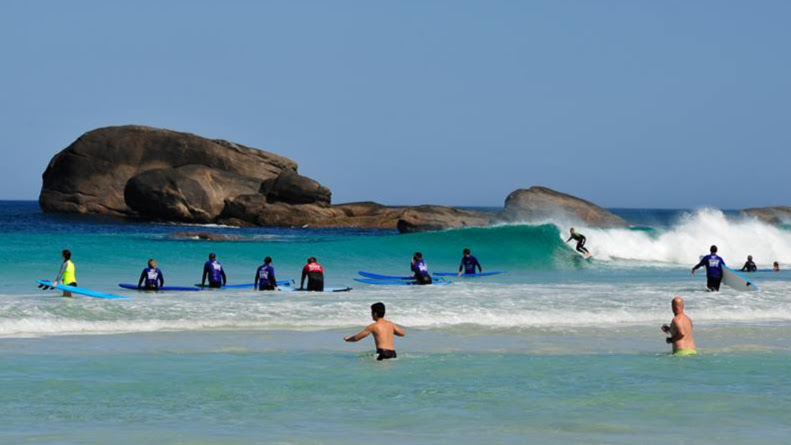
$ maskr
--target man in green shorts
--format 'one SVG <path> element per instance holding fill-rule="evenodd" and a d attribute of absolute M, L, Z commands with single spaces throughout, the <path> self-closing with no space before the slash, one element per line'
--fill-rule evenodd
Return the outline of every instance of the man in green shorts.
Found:
<path fill-rule="evenodd" d="M 660 329 L 671 336 L 666 338 L 666 343 L 672 344 L 674 355 L 684 356 L 697 354 L 696 348 L 692 332 L 693 328 L 691 319 L 684 313 L 684 302 L 681 297 L 677 296 L 671 301 L 671 307 L 674 314 L 674 317 L 669 326 L 665 324 Z"/>

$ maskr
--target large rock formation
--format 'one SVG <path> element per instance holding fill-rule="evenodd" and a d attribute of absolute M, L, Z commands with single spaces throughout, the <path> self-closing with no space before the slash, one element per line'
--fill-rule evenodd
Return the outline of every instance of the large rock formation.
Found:
<path fill-rule="evenodd" d="M 216 220 L 223 213 L 227 201 L 242 195 L 264 193 L 267 202 L 329 206 L 330 191 L 313 180 L 300 176 L 295 162 L 279 155 L 221 140 L 211 140 L 191 134 L 139 126 L 104 127 L 86 133 L 52 159 L 43 175 L 43 185 L 39 200 L 41 208 L 46 211 L 114 215 L 173 221 L 206 223 Z"/>
<path fill-rule="evenodd" d="M 501 221 L 540 221 L 558 217 L 571 218 L 596 226 L 617 226 L 626 224 L 619 217 L 589 202 L 541 187 L 515 191 L 507 198 L 504 212 L 490 213 L 439 206 L 389 207 L 370 202 L 353 203 L 331 206 L 331 191 L 312 179 L 299 175 L 294 161 L 275 154 L 221 140 L 211 140 L 191 134 L 139 126 L 123 126 L 97 129 L 84 134 L 52 159 L 43 175 L 43 185 L 39 200 L 43 211 L 107 215 L 179 222 L 269 226 L 396 228 L 401 232 L 410 232 L 489 225 Z"/>
<path fill-rule="evenodd" d="M 588 201 L 543 187 L 534 186 L 528 189 L 520 189 L 510 193 L 505 202 L 505 208 L 501 215 L 504 220 L 514 222 L 534 222 L 550 220 L 567 219 L 574 221 L 579 221 L 587 225 L 599 227 L 614 227 L 625 226 L 626 222 L 616 215 Z"/>
<path fill-rule="evenodd" d="M 752 216 L 766 223 L 776 225 L 786 225 L 791 224 L 791 207 L 785 206 L 776 206 L 772 207 L 742 209 L 741 214 Z"/>

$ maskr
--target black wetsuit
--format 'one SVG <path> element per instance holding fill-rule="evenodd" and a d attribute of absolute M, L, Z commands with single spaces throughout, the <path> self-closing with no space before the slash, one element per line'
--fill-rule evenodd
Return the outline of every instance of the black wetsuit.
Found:
<path fill-rule="evenodd" d="M 750 260 L 751 261 L 747 261 L 741 269 L 742 272 L 753 272 L 757 271 L 757 267 L 755 263 L 754 262 Z"/>
<path fill-rule="evenodd" d="M 585 236 L 578 233 L 576 233 L 571 235 L 567 242 L 573 239 L 577 241 L 576 250 L 580 252 L 585 254 L 589 254 L 589 252 L 584 246 L 586 241 L 586 237 Z"/>
<path fill-rule="evenodd" d="M 376 350 L 377 356 L 376 360 L 379 361 L 389 359 L 397 358 L 397 355 L 395 350 L 391 350 L 381 349 L 379 348 Z"/>

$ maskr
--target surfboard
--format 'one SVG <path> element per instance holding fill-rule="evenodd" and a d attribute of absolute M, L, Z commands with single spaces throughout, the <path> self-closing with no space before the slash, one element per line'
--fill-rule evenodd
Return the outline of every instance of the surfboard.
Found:
<path fill-rule="evenodd" d="M 226 285 L 219 288 L 212 288 L 208 285 L 196 283 L 194 286 L 203 289 L 241 289 L 248 288 L 252 289 L 255 287 L 255 283 L 244 284 Z M 276 282 L 278 286 L 287 286 L 292 284 L 294 280 L 281 280 Z"/>
<path fill-rule="evenodd" d="M 433 273 L 433 275 L 442 277 L 447 276 L 457 276 L 463 278 L 467 278 L 484 277 L 496 275 L 506 273 L 502 271 L 491 271 L 487 272 L 468 274 L 464 274 L 458 275 L 458 273 L 450 272 L 437 272 Z"/>
<path fill-rule="evenodd" d="M 730 268 L 723 265 L 723 276 L 722 283 L 737 290 L 744 291 L 760 291 L 760 287 L 742 275 Z"/>
<path fill-rule="evenodd" d="M 353 280 L 363 283 L 375 285 L 398 285 L 402 286 L 419 285 L 414 279 L 412 281 L 400 280 L 379 280 L 367 278 L 356 278 Z M 453 282 L 441 280 L 437 280 L 426 286 L 435 285 L 448 285 Z"/>
<path fill-rule="evenodd" d="M 190 287 L 168 286 L 164 286 L 159 288 L 155 290 L 151 290 L 143 288 L 138 288 L 137 284 L 129 283 L 118 283 L 118 286 L 125 289 L 144 291 L 200 291 L 203 289 L 196 287 Z"/>
<path fill-rule="evenodd" d="M 36 280 L 35 282 L 41 286 L 43 286 L 69 292 L 79 295 L 96 298 L 107 299 L 126 299 L 131 297 L 99 292 L 89 289 L 79 287 L 60 284 L 53 286 L 52 282 L 48 280 Z"/>
<path fill-rule="evenodd" d="M 377 274 L 363 271 L 359 271 L 358 274 L 364 277 L 364 278 L 381 281 L 388 281 L 392 280 L 399 281 L 397 280 L 408 281 L 415 281 L 415 278 L 412 276 L 393 276 Z M 435 280 L 444 281 L 444 278 L 439 277 Z"/>
<path fill-rule="evenodd" d="M 316 291 L 310 291 L 306 289 L 302 289 L 296 288 L 289 286 L 280 287 L 281 291 L 290 292 L 309 292 L 324 293 L 347 292 L 353 289 L 350 287 L 325 287 L 323 291 L 320 292 Z"/>

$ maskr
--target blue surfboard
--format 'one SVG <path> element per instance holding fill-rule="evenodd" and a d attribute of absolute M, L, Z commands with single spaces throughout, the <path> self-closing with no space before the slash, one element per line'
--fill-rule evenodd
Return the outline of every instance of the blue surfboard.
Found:
<path fill-rule="evenodd" d="M 125 289 L 145 291 L 200 291 L 203 289 L 196 287 L 190 287 L 168 286 L 164 286 L 159 288 L 155 290 L 151 290 L 143 288 L 138 288 L 137 284 L 127 283 L 119 283 L 118 286 Z"/>
<path fill-rule="evenodd" d="M 211 288 L 207 285 L 197 284 L 196 282 L 195 286 L 202 289 L 242 289 L 247 288 L 251 289 L 255 288 L 255 283 L 244 284 L 226 285 L 219 288 Z M 283 280 L 276 282 L 278 286 L 287 286 L 292 284 L 294 280 Z"/>
<path fill-rule="evenodd" d="M 363 271 L 359 271 L 358 274 L 366 278 L 374 280 L 379 280 L 381 281 L 390 280 L 416 281 L 415 280 L 414 276 L 393 276 L 377 274 Z M 438 280 L 445 280 L 442 278 L 438 278 Z"/>
<path fill-rule="evenodd" d="M 437 272 L 433 273 L 433 275 L 442 277 L 447 276 L 457 276 L 463 278 L 467 278 L 484 277 L 496 275 L 506 273 L 502 271 L 491 271 L 487 272 L 468 274 L 464 274 L 458 275 L 458 273 L 450 272 Z"/>
<path fill-rule="evenodd" d="M 362 283 L 374 285 L 389 285 L 404 286 L 419 285 L 414 279 L 412 281 L 400 280 L 379 280 L 367 278 L 355 278 L 354 280 Z M 453 283 L 449 281 L 441 280 L 443 281 L 433 281 L 433 283 L 425 286 L 436 285 L 447 285 Z"/>
<path fill-rule="evenodd" d="M 35 282 L 41 287 L 43 286 L 73 293 L 89 297 L 105 299 L 126 299 L 131 297 L 99 292 L 84 288 L 60 284 L 53 286 L 52 282 L 48 280 L 36 280 Z"/>
<path fill-rule="evenodd" d="M 291 292 L 302 292 L 307 293 L 311 292 L 322 293 L 326 293 L 347 292 L 353 289 L 350 287 L 325 287 L 323 291 L 320 292 L 316 291 L 310 291 L 306 289 L 302 289 L 289 286 L 284 286 L 280 287 L 280 291 Z"/>

